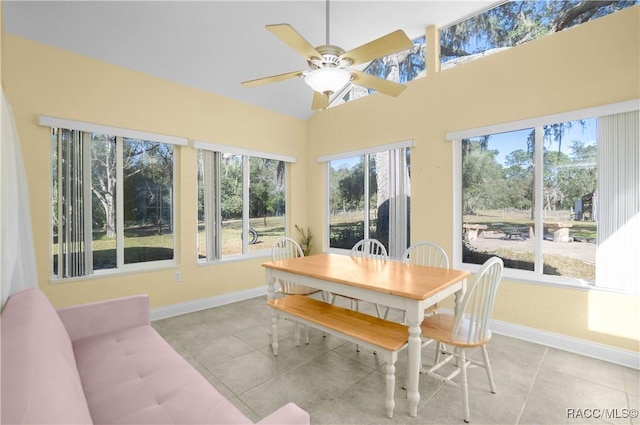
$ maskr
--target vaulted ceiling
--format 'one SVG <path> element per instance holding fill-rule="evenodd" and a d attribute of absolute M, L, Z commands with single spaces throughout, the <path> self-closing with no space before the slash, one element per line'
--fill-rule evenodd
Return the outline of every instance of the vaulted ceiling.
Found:
<path fill-rule="evenodd" d="M 237 1 L 3 1 L 4 28 L 6 32 L 200 89 L 303 119 L 310 117 L 313 112 L 310 107 L 313 92 L 300 78 L 248 89 L 240 85 L 242 81 L 288 72 L 307 69 L 306 60 L 265 29 L 266 24 L 289 23 L 313 46 L 326 44 L 326 1 L 305 0 L 293 1 Z M 423 35 L 426 27 L 432 25 L 442 27 L 485 9 L 497 2 L 480 0 L 466 1 L 355 1 L 333 0 L 329 5 L 329 43 L 349 50 L 398 29 L 404 30 L 411 40 Z"/>

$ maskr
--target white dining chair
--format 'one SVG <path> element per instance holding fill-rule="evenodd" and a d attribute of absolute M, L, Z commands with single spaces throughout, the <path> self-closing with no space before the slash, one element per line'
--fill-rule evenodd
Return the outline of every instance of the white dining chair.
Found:
<path fill-rule="evenodd" d="M 356 258 L 370 258 L 382 260 L 387 260 L 388 258 L 387 250 L 381 242 L 375 239 L 363 239 L 355 244 L 350 251 L 350 256 Z M 336 295 L 350 300 L 351 305 L 351 309 L 358 311 L 359 309 L 359 299 L 339 294 L 332 294 L 331 303 L 335 303 Z M 376 304 L 376 310 L 378 317 L 383 318 L 384 314 L 380 311 L 380 306 Z"/>
<path fill-rule="evenodd" d="M 293 239 L 286 237 L 281 237 L 274 242 L 272 246 L 272 253 L 271 257 L 273 261 L 300 257 L 304 257 L 304 253 L 298 243 Z M 298 283 L 281 279 L 276 279 L 276 296 L 301 295 L 306 296 L 321 293 L 323 301 L 327 301 L 325 295 L 321 290 L 298 284 Z M 305 325 L 305 344 L 309 344 L 308 328 Z M 295 332 L 296 340 L 299 334 L 299 322 L 294 322 L 296 327 Z"/>
<path fill-rule="evenodd" d="M 486 261 L 476 275 L 474 281 L 467 290 L 455 315 L 447 314 L 437 314 L 426 317 L 421 325 L 423 340 L 436 341 L 436 352 L 439 353 L 443 343 L 452 348 L 446 351 L 442 360 L 436 360 L 431 368 L 422 367 L 422 372 L 441 381 L 461 388 L 463 401 L 463 413 L 464 421 L 468 423 L 470 418 L 467 371 L 467 367 L 478 366 L 485 368 L 491 392 L 495 394 L 496 390 L 486 346 L 491 337 L 489 325 L 499 284 L 501 280 L 503 268 L 503 261 L 497 257 L 493 257 Z M 483 358 L 482 362 L 467 358 L 465 349 L 479 347 Z M 448 363 L 455 358 L 456 369 L 446 376 L 440 375 L 437 371 Z M 460 383 L 452 381 L 457 375 L 461 375 Z"/>
<path fill-rule="evenodd" d="M 406 249 L 401 258 L 403 262 L 417 265 L 437 267 L 446 268 L 450 267 L 448 256 L 441 246 L 431 241 L 421 241 L 413 244 L 408 248 Z M 437 314 L 439 305 L 437 303 L 425 310 L 425 315 Z M 403 317 L 403 323 L 406 323 L 406 311 Z"/>

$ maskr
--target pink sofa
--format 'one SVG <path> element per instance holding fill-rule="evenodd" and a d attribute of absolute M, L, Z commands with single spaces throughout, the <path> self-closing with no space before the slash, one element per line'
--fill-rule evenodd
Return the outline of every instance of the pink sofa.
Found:
<path fill-rule="evenodd" d="M 148 296 L 136 296 L 55 310 L 43 293 L 37 289 L 28 289 L 15 294 L 9 298 L 1 317 L 1 424 L 93 424 L 252 424 L 250 420 L 213 387 L 150 326 Z M 292 402 L 261 420 L 259 424 L 309 424 L 309 415 Z"/>

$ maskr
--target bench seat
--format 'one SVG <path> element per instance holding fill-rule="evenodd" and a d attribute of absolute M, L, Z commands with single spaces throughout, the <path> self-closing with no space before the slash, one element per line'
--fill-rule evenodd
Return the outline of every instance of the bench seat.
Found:
<path fill-rule="evenodd" d="M 338 336 L 355 343 L 372 349 L 381 354 L 386 362 L 386 406 L 388 418 L 392 418 L 395 405 L 394 397 L 395 381 L 395 366 L 398 352 L 407 347 L 409 334 L 407 326 L 355 311 L 337 306 L 301 295 L 296 295 L 272 300 L 267 303 L 280 315 L 286 317 L 328 333 Z M 277 357 L 278 339 L 277 319 L 272 329 L 272 349 Z M 299 335 L 296 335 L 296 344 L 299 345 Z"/>

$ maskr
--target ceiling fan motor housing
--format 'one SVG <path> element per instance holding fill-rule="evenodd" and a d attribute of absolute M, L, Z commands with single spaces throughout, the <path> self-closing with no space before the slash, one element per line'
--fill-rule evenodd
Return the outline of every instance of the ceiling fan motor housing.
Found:
<path fill-rule="evenodd" d="M 321 54 L 322 58 L 313 57 L 308 60 L 308 63 L 311 69 L 332 68 L 345 68 L 351 66 L 351 61 L 347 58 L 340 58 L 340 56 L 346 52 L 343 49 L 337 46 L 331 45 L 324 45 L 316 47 L 317 52 Z"/>

